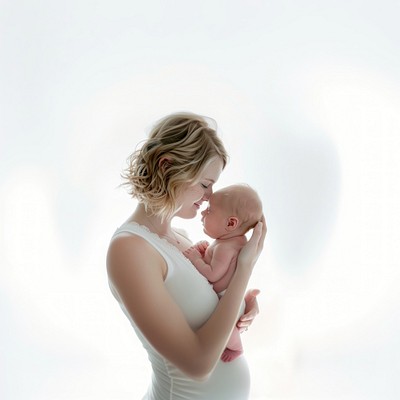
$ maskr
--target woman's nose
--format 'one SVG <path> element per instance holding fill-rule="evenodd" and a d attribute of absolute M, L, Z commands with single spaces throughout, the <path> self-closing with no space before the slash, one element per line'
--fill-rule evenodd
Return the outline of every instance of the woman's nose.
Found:
<path fill-rule="evenodd" d="M 202 200 L 204 201 L 208 201 L 212 193 L 212 189 L 211 185 L 205 190 Z"/>

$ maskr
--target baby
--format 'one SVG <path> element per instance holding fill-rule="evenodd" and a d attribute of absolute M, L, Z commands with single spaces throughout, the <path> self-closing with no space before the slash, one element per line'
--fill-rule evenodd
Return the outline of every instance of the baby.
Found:
<path fill-rule="evenodd" d="M 209 200 L 209 204 L 206 210 L 202 211 L 202 221 L 205 233 L 215 240 L 211 245 L 206 241 L 202 241 L 184 251 L 184 255 L 189 259 L 202 275 L 206 277 L 217 293 L 221 297 L 226 289 L 235 271 L 238 254 L 247 241 L 245 233 L 256 225 L 262 217 L 262 206 L 259 196 L 250 186 L 243 184 L 235 184 L 222 189 L 212 194 Z M 223 361 L 228 362 L 233 360 L 243 353 L 239 330 L 235 328 L 221 357 Z"/>

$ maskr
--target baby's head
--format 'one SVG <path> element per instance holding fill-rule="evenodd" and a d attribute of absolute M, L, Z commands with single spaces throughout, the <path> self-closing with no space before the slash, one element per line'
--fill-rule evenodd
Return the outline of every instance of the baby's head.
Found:
<path fill-rule="evenodd" d="M 213 238 L 228 237 L 243 235 L 260 221 L 262 217 L 262 203 L 256 191 L 246 184 L 236 184 L 224 188 L 213 193 L 210 198 L 208 208 L 202 212 L 204 229 L 205 233 Z"/>

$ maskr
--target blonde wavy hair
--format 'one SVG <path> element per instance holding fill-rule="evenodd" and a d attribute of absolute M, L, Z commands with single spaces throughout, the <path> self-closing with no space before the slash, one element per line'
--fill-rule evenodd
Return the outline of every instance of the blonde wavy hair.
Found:
<path fill-rule="evenodd" d="M 127 161 L 128 166 L 121 175 L 124 180 L 123 186 L 128 187 L 128 191 L 132 197 L 143 203 L 147 211 L 165 218 L 171 217 L 178 209 L 177 199 L 183 188 L 196 183 L 205 167 L 214 159 L 218 157 L 222 160 L 224 169 L 228 160 L 228 156 L 222 142 L 216 132 L 216 124 L 214 120 L 192 113 L 181 112 L 169 115 L 158 121 L 152 129 L 148 138 L 139 149 L 130 155 Z"/>

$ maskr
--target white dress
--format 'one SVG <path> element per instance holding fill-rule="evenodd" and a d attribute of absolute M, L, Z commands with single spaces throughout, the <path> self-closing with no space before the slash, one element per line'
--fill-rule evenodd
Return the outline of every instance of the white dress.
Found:
<path fill-rule="evenodd" d="M 226 363 L 219 361 L 207 381 L 196 381 L 188 377 L 156 351 L 141 333 L 122 303 L 114 293 L 122 309 L 129 320 L 147 352 L 152 366 L 152 379 L 148 389 L 142 400 L 246 400 L 249 396 L 250 383 L 249 368 L 243 355 L 230 362 Z M 165 259 L 168 269 L 165 284 L 169 292 L 181 309 L 191 327 L 196 330 L 207 320 L 214 310 L 218 302 L 218 297 L 206 278 L 202 276 L 185 256 L 175 247 L 166 240 L 151 232 L 146 227 L 133 223 L 126 223 L 117 230 L 114 235 L 125 231 L 141 237 L 148 241 L 161 255 Z"/>

